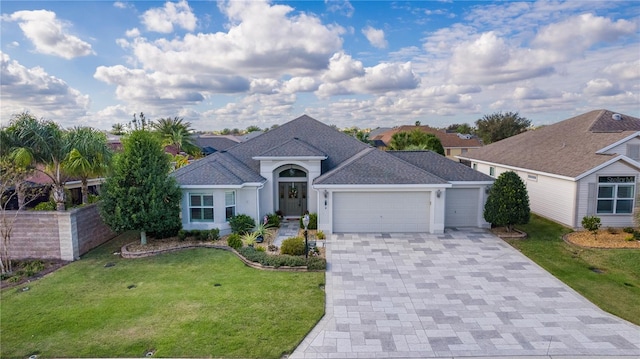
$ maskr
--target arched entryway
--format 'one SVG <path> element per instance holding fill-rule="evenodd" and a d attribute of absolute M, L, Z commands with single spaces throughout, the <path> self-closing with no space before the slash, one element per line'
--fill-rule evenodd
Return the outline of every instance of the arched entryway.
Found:
<path fill-rule="evenodd" d="M 294 217 L 300 217 L 307 209 L 308 187 L 307 183 L 308 179 L 307 172 L 294 166 L 278 169 L 278 192 L 277 194 L 279 199 L 278 203 L 279 209 L 282 213 L 283 216 Z"/>

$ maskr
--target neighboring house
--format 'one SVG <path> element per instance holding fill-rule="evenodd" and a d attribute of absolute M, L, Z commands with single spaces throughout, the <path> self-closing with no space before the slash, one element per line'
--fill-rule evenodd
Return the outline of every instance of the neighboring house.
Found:
<path fill-rule="evenodd" d="M 495 177 L 506 171 L 516 171 L 527 185 L 532 212 L 573 228 L 580 228 L 583 216 L 592 215 L 600 216 L 603 226 L 619 227 L 634 226 L 633 215 L 638 181 L 640 176 L 640 119 L 606 110 L 596 110 L 550 125 L 505 139 L 457 157 L 471 162 L 472 168 Z"/>
<path fill-rule="evenodd" d="M 335 129 L 305 115 L 244 142 L 196 161 L 172 173 L 183 190 L 182 219 L 184 229 L 201 229 L 220 228 L 223 234 L 231 231 L 227 220 L 236 214 L 248 214 L 259 223 L 265 214 L 279 212 L 286 217 L 299 217 L 306 211 L 318 213 L 318 228 L 326 233 L 353 232 L 421 232 L 442 233 L 446 225 L 483 227 L 488 225 L 480 216 L 486 197 L 486 188 L 494 182 L 491 177 L 477 173 L 470 168 L 428 151 L 387 153 L 376 149 Z"/>
<path fill-rule="evenodd" d="M 239 141 L 233 136 L 207 135 L 199 135 L 194 137 L 194 144 L 201 148 L 204 155 L 207 156 L 217 151 L 224 150 L 232 146 L 236 145 Z"/>
<path fill-rule="evenodd" d="M 384 150 L 388 147 L 394 134 L 401 132 L 410 132 L 418 129 L 424 132 L 433 134 L 440 139 L 442 145 L 445 151 L 445 156 L 455 160 L 456 156 L 465 154 L 470 150 L 482 147 L 481 141 L 476 137 L 469 135 L 453 133 L 449 133 L 445 131 L 432 128 L 428 126 L 419 126 L 405 125 L 377 133 L 370 137 L 376 147 Z"/>

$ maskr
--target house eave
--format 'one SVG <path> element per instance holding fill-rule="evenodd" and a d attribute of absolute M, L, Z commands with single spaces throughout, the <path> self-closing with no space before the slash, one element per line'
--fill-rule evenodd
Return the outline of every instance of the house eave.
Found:
<path fill-rule="evenodd" d="M 459 186 L 466 185 L 470 186 L 487 185 L 491 185 L 495 182 L 493 181 L 450 181 L 450 183 L 454 186 Z"/>
<path fill-rule="evenodd" d="M 234 185 L 228 184 L 230 185 L 180 185 L 180 189 L 238 189 L 255 187 L 260 188 L 264 185 L 264 183 L 258 182 L 249 182 L 238 185 L 234 184 Z"/>
<path fill-rule="evenodd" d="M 640 162 L 634 160 L 626 156 L 622 155 L 619 155 L 581 174 L 575 177 L 575 181 L 581 180 L 581 179 L 594 173 L 618 161 L 623 161 L 635 167 L 640 171 Z"/>
<path fill-rule="evenodd" d="M 597 151 L 596 150 L 596 154 L 604 154 L 609 150 L 626 142 L 630 140 L 639 136 L 640 136 L 640 131 L 638 131 L 624 138 L 605 147 Z"/>
<path fill-rule="evenodd" d="M 546 176 L 565 180 L 572 181 L 576 181 L 575 177 L 566 176 L 542 171 L 535 170 L 519 167 L 498 163 L 480 160 L 468 157 L 460 156 L 455 156 L 456 158 L 475 162 L 487 165 L 494 166 L 498 166 L 512 170 L 519 171 Z"/>
<path fill-rule="evenodd" d="M 255 156 L 251 158 L 258 161 L 264 160 L 277 161 L 307 161 L 320 160 L 324 160 L 328 158 L 327 156 Z"/>
<path fill-rule="evenodd" d="M 444 183 L 440 184 L 371 184 L 364 185 L 362 184 L 315 184 L 311 187 L 317 190 L 350 190 L 357 191 L 380 190 L 380 189 L 387 190 L 404 190 L 427 189 L 425 190 L 448 188 L 453 186 L 449 183 Z"/>

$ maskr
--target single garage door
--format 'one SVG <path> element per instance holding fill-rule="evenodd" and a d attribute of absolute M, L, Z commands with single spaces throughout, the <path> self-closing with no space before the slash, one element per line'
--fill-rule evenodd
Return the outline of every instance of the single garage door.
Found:
<path fill-rule="evenodd" d="M 334 192 L 333 197 L 333 233 L 347 233 L 360 232 L 369 233 L 392 232 L 429 232 L 429 192 Z"/>
<path fill-rule="evenodd" d="M 450 188 L 446 190 L 445 203 L 445 227 L 478 227 L 478 211 L 479 189 L 475 188 Z"/>

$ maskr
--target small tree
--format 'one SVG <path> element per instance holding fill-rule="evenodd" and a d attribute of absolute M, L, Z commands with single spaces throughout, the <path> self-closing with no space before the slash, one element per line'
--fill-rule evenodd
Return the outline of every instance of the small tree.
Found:
<path fill-rule="evenodd" d="M 483 140 L 484 144 L 488 144 L 525 132 L 531 124 L 531 120 L 520 116 L 517 112 L 509 112 L 505 113 L 499 112 L 490 115 L 486 115 L 482 118 L 476 121 L 476 134 Z"/>
<path fill-rule="evenodd" d="M 499 176 L 490 190 L 489 195 L 484 210 L 484 217 L 486 221 L 498 226 L 505 226 L 510 232 L 515 224 L 525 224 L 529 222 L 530 216 L 530 211 L 528 194 L 525 185 L 519 176 L 515 172 L 509 171 L 503 173 Z"/>
<path fill-rule="evenodd" d="M 599 229 L 601 226 L 601 220 L 599 217 L 595 216 L 585 216 L 582 220 L 582 227 L 589 231 L 594 235 L 594 239 L 597 239 L 597 233 Z"/>
<path fill-rule="evenodd" d="M 169 160 L 163 151 L 160 141 L 152 133 L 142 130 L 136 130 L 123 140 L 124 152 L 116 157 L 112 176 L 108 178 L 104 185 L 104 190 L 102 195 L 101 214 L 105 222 L 113 231 L 138 230 L 141 234 L 141 244 L 146 244 L 146 236 L 147 232 L 155 233 L 165 237 L 176 234 L 181 229 L 180 210 L 181 191 L 174 178 L 169 176 L 170 165 Z"/>

